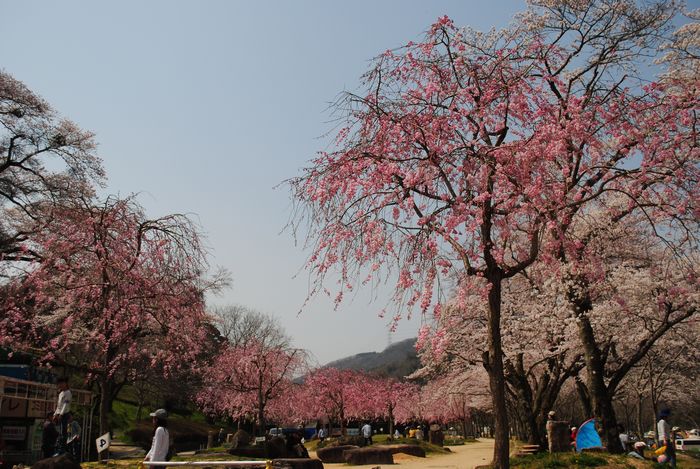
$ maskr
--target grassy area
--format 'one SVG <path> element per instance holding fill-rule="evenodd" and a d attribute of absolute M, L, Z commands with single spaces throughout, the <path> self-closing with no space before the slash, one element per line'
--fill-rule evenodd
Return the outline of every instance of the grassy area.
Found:
<path fill-rule="evenodd" d="M 113 401 L 110 419 L 115 436 L 119 440 L 125 443 L 145 447 L 150 444 L 152 431 L 149 413 L 155 409 L 147 408 L 142 408 L 140 421 L 136 420 L 138 407 L 134 404 L 131 387 L 126 386 L 120 394 L 118 399 Z M 186 410 L 186 413 L 170 412 L 169 425 L 171 432 L 176 441 L 175 447 L 179 450 L 187 450 L 196 449 L 202 444 L 206 444 L 208 432 L 213 431 L 217 434 L 221 426 L 207 423 L 203 413 Z M 230 434 L 236 431 L 222 425 Z"/>
<path fill-rule="evenodd" d="M 511 467 L 515 468 L 530 469 L 540 468 L 544 469 L 555 468 L 573 468 L 598 467 L 609 466 L 610 463 L 616 464 L 614 467 L 634 468 L 636 466 L 625 464 L 630 459 L 622 456 L 603 455 L 583 453 L 579 454 L 571 453 L 560 453 L 556 454 L 542 453 L 537 454 L 511 458 Z M 614 457 L 615 461 L 611 461 Z M 617 464 L 623 464 L 618 466 Z"/>
<path fill-rule="evenodd" d="M 669 468 L 669 465 L 660 465 L 651 460 L 651 453 L 647 454 L 648 459 L 644 461 L 634 459 L 624 455 L 613 455 L 606 453 L 559 453 L 555 454 L 543 453 L 533 455 L 511 458 L 511 467 L 519 469 L 544 469 L 567 468 L 578 468 L 599 467 L 607 469 Z M 681 469 L 700 469 L 700 461 L 685 455 L 679 455 L 677 467 Z"/>
<path fill-rule="evenodd" d="M 119 460 L 113 460 L 108 463 L 90 462 L 81 463 L 81 467 L 87 469 L 124 468 L 136 468 L 143 459 L 121 459 Z M 228 455 L 216 455 L 212 454 L 206 455 L 201 454 L 197 455 L 184 457 L 176 456 L 171 460 L 176 461 L 200 461 L 202 460 L 215 462 L 224 460 L 228 461 L 245 460 L 253 460 L 256 458 L 244 458 Z M 217 467 L 214 463 L 210 467 Z"/>

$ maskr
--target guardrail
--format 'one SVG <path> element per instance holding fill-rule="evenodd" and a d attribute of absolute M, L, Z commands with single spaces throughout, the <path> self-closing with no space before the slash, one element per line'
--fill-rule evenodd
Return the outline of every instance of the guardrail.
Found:
<path fill-rule="evenodd" d="M 138 466 L 146 469 L 150 467 L 177 467 L 216 466 L 236 467 L 257 468 L 261 468 L 272 469 L 272 461 L 263 461 L 259 460 L 255 461 L 211 461 L 163 461 L 142 463 Z"/>

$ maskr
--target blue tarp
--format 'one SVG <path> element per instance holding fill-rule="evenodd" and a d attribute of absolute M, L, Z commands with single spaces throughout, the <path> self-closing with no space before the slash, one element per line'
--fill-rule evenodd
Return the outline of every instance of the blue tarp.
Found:
<path fill-rule="evenodd" d="M 598 448 L 602 447 L 602 441 L 595 427 L 595 423 L 594 419 L 589 419 L 580 426 L 577 431 L 575 440 L 576 444 L 576 451 L 580 453 L 583 449 L 592 448 Z"/>

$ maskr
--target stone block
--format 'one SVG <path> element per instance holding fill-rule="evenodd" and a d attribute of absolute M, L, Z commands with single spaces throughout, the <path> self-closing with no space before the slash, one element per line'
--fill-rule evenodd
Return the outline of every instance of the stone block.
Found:
<path fill-rule="evenodd" d="M 358 449 L 358 446 L 350 445 L 339 445 L 337 446 L 330 446 L 322 448 L 317 449 L 316 453 L 319 459 L 326 463 L 345 463 L 345 460 L 343 456 L 344 451 L 354 449 Z"/>

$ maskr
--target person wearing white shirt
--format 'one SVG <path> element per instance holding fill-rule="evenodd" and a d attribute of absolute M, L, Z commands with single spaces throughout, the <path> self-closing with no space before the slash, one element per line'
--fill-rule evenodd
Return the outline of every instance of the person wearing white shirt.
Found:
<path fill-rule="evenodd" d="M 365 443 L 366 446 L 372 445 L 372 429 L 369 423 L 365 423 L 361 430 Z"/>
<path fill-rule="evenodd" d="M 672 434 L 671 427 L 667 420 L 670 416 L 671 412 L 670 409 L 662 409 L 659 415 L 659 420 L 657 424 L 657 431 L 658 447 L 666 446 L 665 454 L 668 459 L 668 463 L 674 468 L 676 467 L 676 462 L 675 443 Z"/>
<path fill-rule="evenodd" d="M 169 433 L 167 429 L 167 412 L 163 409 L 159 409 L 151 414 L 154 430 L 154 434 L 151 447 L 144 460 L 145 465 L 150 461 L 154 462 L 161 461 L 166 461 L 169 448 Z"/>
<path fill-rule="evenodd" d="M 66 378 L 59 378 L 57 381 L 57 386 L 60 392 L 58 396 L 56 408 L 54 412 L 54 421 L 59 427 L 58 450 L 61 452 L 65 451 L 66 443 L 68 419 L 72 398 L 72 394 Z"/>

